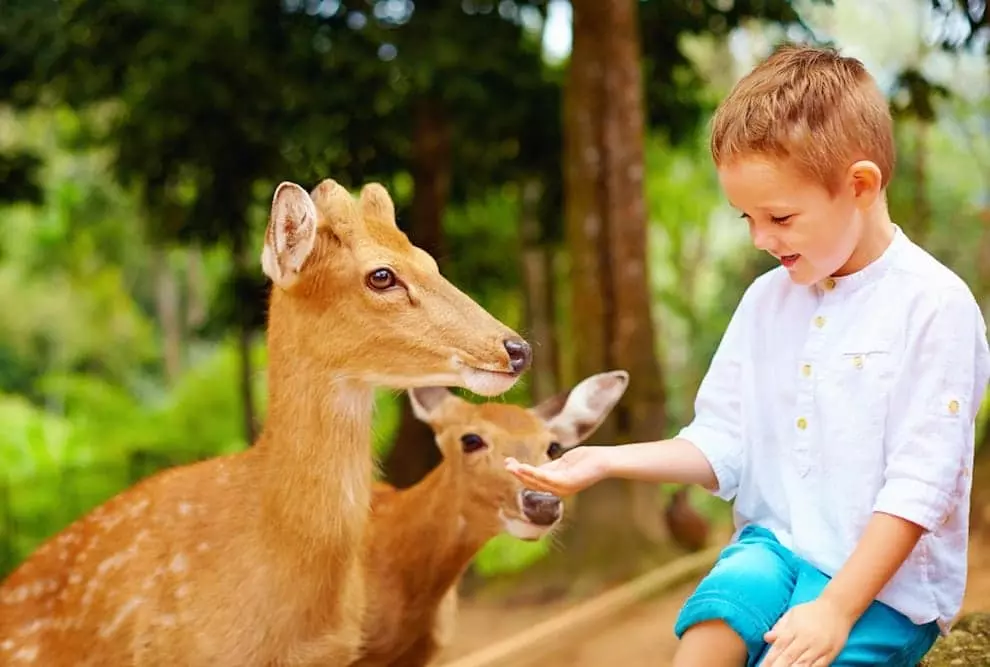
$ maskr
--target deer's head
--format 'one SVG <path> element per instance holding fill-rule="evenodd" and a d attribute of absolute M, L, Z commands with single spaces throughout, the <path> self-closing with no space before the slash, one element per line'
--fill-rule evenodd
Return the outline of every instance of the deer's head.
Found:
<path fill-rule="evenodd" d="M 508 391 L 529 364 L 532 355 L 528 343 L 440 275 L 433 257 L 413 245 L 396 224 L 393 202 L 381 184 L 366 184 L 356 199 L 334 180 L 326 179 L 310 193 L 294 183 L 284 182 L 275 189 L 261 262 L 265 273 L 273 281 L 270 328 L 299 354 L 332 368 L 337 377 L 402 389 L 424 386 L 458 386 L 488 397 Z"/>
<path fill-rule="evenodd" d="M 564 514 L 561 499 L 553 495 L 524 489 L 516 477 L 505 468 L 505 459 L 511 456 L 522 462 L 538 465 L 559 457 L 565 450 L 582 442 L 596 430 L 622 396 L 628 384 L 628 372 L 613 371 L 590 376 L 571 389 L 530 408 L 503 403 L 489 402 L 477 404 L 463 400 L 444 388 L 435 387 L 414 389 L 409 392 L 414 414 L 434 431 L 446 465 L 457 466 L 456 474 L 463 478 L 457 489 L 466 496 L 459 505 L 468 512 L 466 521 L 494 524 L 515 537 L 526 540 L 537 540 L 557 526 Z"/>

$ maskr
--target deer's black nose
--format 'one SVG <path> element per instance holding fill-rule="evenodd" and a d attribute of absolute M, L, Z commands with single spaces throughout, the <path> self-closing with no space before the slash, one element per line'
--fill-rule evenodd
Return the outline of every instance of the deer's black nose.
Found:
<path fill-rule="evenodd" d="M 539 526 L 549 526 L 556 522 L 561 516 L 562 504 L 561 499 L 555 495 L 538 491 L 524 490 L 522 494 L 522 510 L 528 520 Z"/>
<path fill-rule="evenodd" d="M 532 353 L 531 346 L 524 340 L 520 338 L 513 338 L 504 340 L 504 346 L 509 356 L 511 369 L 516 374 L 520 374 L 529 367 L 532 357 Z"/>

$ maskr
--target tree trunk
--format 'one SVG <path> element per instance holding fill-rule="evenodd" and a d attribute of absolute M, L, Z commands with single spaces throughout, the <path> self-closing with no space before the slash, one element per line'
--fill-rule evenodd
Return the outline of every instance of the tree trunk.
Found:
<path fill-rule="evenodd" d="M 647 215 L 644 190 L 644 119 L 637 0 L 574 0 L 573 5 L 573 47 L 564 101 L 566 234 L 571 257 L 573 328 L 576 346 L 573 362 L 577 379 L 610 369 L 625 369 L 631 373 L 630 387 L 612 415 L 593 438 L 596 444 L 658 439 L 663 436 L 665 399 L 661 372 L 655 351 L 647 257 Z M 644 541 L 635 521 L 649 512 L 634 511 L 636 498 L 655 496 L 655 485 L 635 492 L 632 484 L 608 480 L 582 493 L 576 518 L 569 533 L 569 558 L 611 558 L 625 550 L 635 553 Z M 656 506 L 655 525 L 659 525 L 660 506 Z"/>
<path fill-rule="evenodd" d="M 450 129 L 441 101 L 423 97 L 414 106 L 414 131 L 411 166 L 414 187 L 409 234 L 411 241 L 431 254 L 443 270 L 445 265 L 442 221 L 449 195 L 451 167 Z M 407 396 L 403 395 L 400 421 L 392 449 L 386 457 L 383 466 L 386 481 L 401 488 L 413 485 L 425 476 L 441 459 L 430 428 L 416 419 L 412 412 Z"/>
<path fill-rule="evenodd" d="M 253 446 L 258 430 L 255 413 L 251 351 L 252 329 L 252 303 L 256 296 L 253 282 L 250 277 L 248 259 L 245 249 L 245 232 L 236 232 L 232 240 L 232 250 L 235 276 L 234 283 L 237 294 L 238 311 L 237 315 L 239 367 L 240 372 L 239 383 L 242 405 L 243 429 L 246 445 Z"/>
<path fill-rule="evenodd" d="M 204 267 L 204 260 L 201 248 L 196 243 L 188 248 L 186 257 L 187 263 L 187 280 L 186 284 L 187 304 L 185 316 L 185 324 L 188 332 L 196 331 L 207 319 L 208 311 L 206 277 Z"/>
<path fill-rule="evenodd" d="M 164 365 L 166 382 L 170 387 L 177 381 L 182 372 L 183 360 L 183 329 L 180 317 L 179 289 L 176 277 L 169 263 L 169 253 L 166 246 L 159 244 L 152 248 L 151 255 L 155 284 L 155 295 L 157 318 L 162 331 Z"/>
<path fill-rule="evenodd" d="M 538 178 L 530 178 L 523 183 L 520 212 L 522 273 L 525 299 L 526 328 L 529 341 L 534 347 L 533 365 L 529 372 L 530 384 L 530 399 L 534 404 L 556 394 L 560 387 L 557 375 L 558 361 L 556 331 L 554 325 L 554 296 L 550 249 L 543 243 L 538 209 L 543 190 L 542 184 Z"/>

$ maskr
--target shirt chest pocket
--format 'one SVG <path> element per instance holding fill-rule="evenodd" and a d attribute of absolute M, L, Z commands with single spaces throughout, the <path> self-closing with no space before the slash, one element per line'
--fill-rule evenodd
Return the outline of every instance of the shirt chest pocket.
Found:
<path fill-rule="evenodd" d="M 822 401 L 820 407 L 826 419 L 829 436 L 837 439 L 840 450 L 862 463 L 874 463 L 883 456 L 883 441 L 896 365 L 895 355 L 888 346 L 858 346 L 848 345 L 831 354 L 827 361 L 826 376 L 819 385 Z"/>

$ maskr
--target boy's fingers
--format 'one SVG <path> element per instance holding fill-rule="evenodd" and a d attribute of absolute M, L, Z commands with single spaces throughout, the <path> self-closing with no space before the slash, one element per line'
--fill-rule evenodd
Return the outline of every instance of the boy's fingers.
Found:
<path fill-rule="evenodd" d="M 555 479 L 552 473 L 548 473 L 544 470 L 516 462 L 512 463 L 507 463 L 507 468 L 528 488 L 539 491 L 544 491 L 560 495 L 566 495 L 567 491 L 566 487 L 560 484 L 559 480 Z"/>

